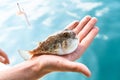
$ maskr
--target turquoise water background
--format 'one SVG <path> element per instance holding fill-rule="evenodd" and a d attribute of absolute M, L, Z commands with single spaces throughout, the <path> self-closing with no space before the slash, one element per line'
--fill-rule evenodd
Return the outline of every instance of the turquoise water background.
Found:
<path fill-rule="evenodd" d="M 36 46 L 36 42 L 42 41 L 43 40 L 49 35 L 60 30 L 61 30 L 70 23 L 75 20 L 81 20 L 84 16 L 89 15 L 94 16 L 98 18 L 98 22 L 97 25 L 100 29 L 100 31 L 90 46 L 86 51 L 83 56 L 79 59 L 76 61 L 86 64 L 90 69 L 92 73 L 92 75 L 90 78 L 86 78 L 86 77 L 79 73 L 65 72 L 57 72 L 49 74 L 42 78 L 42 80 L 120 80 L 120 28 L 120 0 L 13 0 L 0 0 L 0 48 L 4 50 L 8 55 L 11 63 L 10 66 L 12 66 L 19 63 L 23 61 L 23 60 L 18 53 L 18 50 L 21 49 L 26 50 L 34 48 Z M 17 15 L 17 13 L 18 9 L 16 3 L 19 2 L 22 8 L 23 8 L 27 15 L 30 22 L 31 26 L 27 25 L 27 24 L 23 15 Z"/>

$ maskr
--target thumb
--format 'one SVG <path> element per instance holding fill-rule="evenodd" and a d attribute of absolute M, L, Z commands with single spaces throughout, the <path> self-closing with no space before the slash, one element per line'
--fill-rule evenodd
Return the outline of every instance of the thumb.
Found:
<path fill-rule="evenodd" d="M 65 68 L 63 68 L 65 72 L 66 71 L 79 72 L 87 76 L 88 77 L 92 76 L 91 75 L 91 72 L 90 71 L 87 67 L 87 66 L 81 63 L 68 61 L 66 62 L 64 62 L 63 65 Z"/>

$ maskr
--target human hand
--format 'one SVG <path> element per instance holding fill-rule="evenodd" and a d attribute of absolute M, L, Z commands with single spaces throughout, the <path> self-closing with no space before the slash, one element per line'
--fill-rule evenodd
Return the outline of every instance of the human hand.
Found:
<path fill-rule="evenodd" d="M 79 40 L 79 44 L 77 49 L 72 53 L 67 55 L 62 56 L 52 55 L 39 55 L 35 56 L 30 60 L 36 61 L 36 59 L 38 63 L 38 67 L 36 68 L 40 69 L 38 71 L 40 77 L 41 75 L 41 69 L 43 74 L 42 75 L 42 76 L 50 72 L 59 71 L 67 71 L 78 72 L 82 73 L 87 76 L 89 77 L 91 74 L 89 70 L 84 64 L 76 62 L 72 62 L 75 60 L 81 57 L 81 56 L 93 40 L 97 33 L 98 33 L 99 29 L 96 27 L 95 26 L 95 25 L 97 21 L 97 19 L 93 17 L 92 19 L 90 16 L 87 16 L 83 18 L 80 22 L 78 21 L 76 21 L 67 26 L 67 29 L 73 30 L 76 33 Z"/>
<path fill-rule="evenodd" d="M 5 64 L 9 64 L 9 60 L 8 57 L 5 52 L 3 52 L 0 48 L 0 62 L 1 62 Z"/>

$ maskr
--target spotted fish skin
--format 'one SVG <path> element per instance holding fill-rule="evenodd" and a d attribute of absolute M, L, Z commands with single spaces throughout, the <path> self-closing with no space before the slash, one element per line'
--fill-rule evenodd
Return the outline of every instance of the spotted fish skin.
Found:
<path fill-rule="evenodd" d="M 55 34 L 52 35 L 48 37 L 45 41 L 41 42 L 40 43 L 37 48 L 29 52 L 32 54 L 41 54 L 42 52 L 42 54 L 46 53 L 47 54 L 59 54 L 57 55 L 64 54 L 68 54 L 68 52 L 71 53 L 68 51 L 65 50 L 67 49 L 73 45 L 73 47 L 76 47 L 78 44 L 78 40 L 75 33 L 71 30 L 65 29 L 67 30 L 64 30 Z M 74 48 L 70 48 L 72 49 Z M 73 51 L 75 50 L 71 50 Z"/>

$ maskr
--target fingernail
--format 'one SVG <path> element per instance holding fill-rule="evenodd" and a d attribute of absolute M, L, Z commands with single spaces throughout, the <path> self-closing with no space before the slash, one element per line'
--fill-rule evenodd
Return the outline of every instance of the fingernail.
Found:
<path fill-rule="evenodd" d="M 99 28 L 97 27 L 93 28 L 98 31 L 99 31 Z"/>
<path fill-rule="evenodd" d="M 79 21 L 77 20 L 73 21 L 72 23 L 75 25 L 79 24 Z"/>
<path fill-rule="evenodd" d="M 97 21 L 97 18 L 95 17 L 91 18 L 95 20 L 93 21 Z"/>
<path fill-rule="evenodd" d="M 91 17 L 92 16 L 89 15 L 85 16 L 85 18 L 90 19 Z"/>

